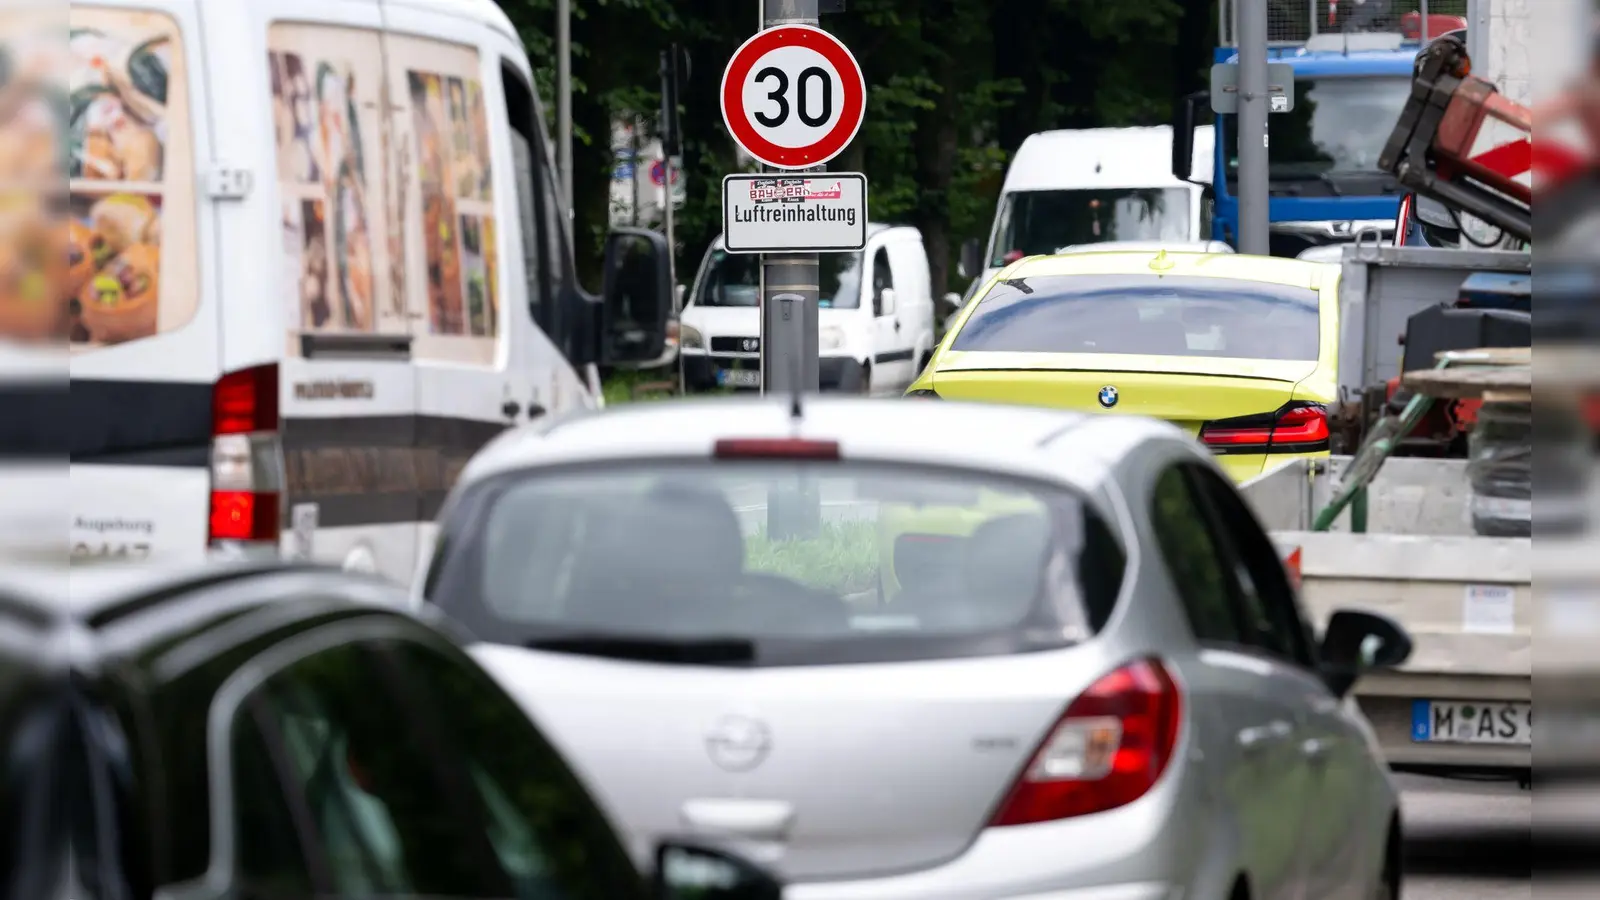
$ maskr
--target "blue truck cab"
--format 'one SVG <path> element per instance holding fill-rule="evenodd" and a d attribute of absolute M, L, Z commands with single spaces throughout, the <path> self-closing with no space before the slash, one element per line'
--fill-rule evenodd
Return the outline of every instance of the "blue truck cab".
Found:
<path fill-rule="evenodd" d="M 1270 252 L 1275 256 L 1296 257 L 1311 249 L 1350 242 L 1360 231 L 1376 230 L 1392 241 L 1402 192 L 1394 178 L 1378 169 L 1378 157 L 1410 93 L 1414 61 L 1422 42 L 1396 31 L 1345 31 L 1312 35 L 1297 42 L 1274 41 L 1268 48 L 1269 61 L 1289 64 L 1294 71 L 1294 101 L 1291 111 L 1268 115 Z M 1216 114 L 1212 187 L 1214 239 L 1238 245 L 1238 137 L 1236 115 Z M 1192 94 L 1180 107 L 1174 132 L 1176 145 L 1186 143 L 1177 133 L 1191 134 L 1203 114 L 1210 112 L 1209 93 Z M 1223 45 L 1215 50 L 1215 63 L 1238 63 L 1237 48 Z M 1174 150 L 1175 175 L 1181 167 Z"/>

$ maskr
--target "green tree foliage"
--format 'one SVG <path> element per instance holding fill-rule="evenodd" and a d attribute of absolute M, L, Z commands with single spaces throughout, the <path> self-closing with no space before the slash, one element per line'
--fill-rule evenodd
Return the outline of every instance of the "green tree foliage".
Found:
<path fill-rule="evenodd" d="M 1158 124 L 1168 121 L 1174 100 L 1202 85 L 1215 38 L 1216 0 L 848 0 L 846 13 L 826 16 L 822 24 L 852 47 L 867 77 L 869 104 L 865 123 L 855 142 L 829 167 L 867 173 L 873 219 L 921 227 L 932 257 L 934 285 L 960 291 L 953 267 L 963 239 L 986 237 L 1007 162 L 1027 135 L 1045 129 Z M 735 148 L 721 120 L 716 90 L 727 59 L 758 25 L 759 0 L 572 0 L 575 233 L 580 274 L 591 289 L 598 287 L 599 252 L 607 226 L 613 154 L 609 138 L 614 117 L 639 117 L 653 126 L 659 106 L 659 52 L 674 41 L 689 50 L 692 72 L 680 90 L 688 200 L 676 217 L 680 281 L 688 281 L 702 251 L 720 230 L 720 178 L 736 169 Z M 534 64 L 553 131 L 555 0 L 498 0 L 519 29 Z"/>

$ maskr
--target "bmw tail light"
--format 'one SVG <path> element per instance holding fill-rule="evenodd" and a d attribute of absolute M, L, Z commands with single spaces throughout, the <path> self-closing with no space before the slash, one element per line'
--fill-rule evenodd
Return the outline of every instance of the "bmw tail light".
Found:
<path fill-rule="evenodd" d="M 1148 793 L 1166 770 L 1173 755 L 1181 722 L 1182 701 L 1179 688 L 1165 666 L 1156 658 L 1133 661 L 1100 678 L 1072 702 L 1041 744 L 991 820 L 992 827 L 1032 824 L 1106 811 L 1129 804 Z"/>
<path fill-rule="evenodd" d="M 1330 432 L 1326 407 L 1316 403 L 1292 402 L 1274 412 L 1204 422 L 1199 437 L 1202 442 L 1218 453 L 1306 453 L 1327 451 L 1330 446 Z"/>

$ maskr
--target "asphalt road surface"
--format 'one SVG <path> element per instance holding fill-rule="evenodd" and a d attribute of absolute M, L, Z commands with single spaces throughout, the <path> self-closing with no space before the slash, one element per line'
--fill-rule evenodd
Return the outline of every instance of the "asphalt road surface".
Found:
<path fill-rule="evenodd" d="M 1513 784 L 1459 782 L 1406 776 L 1399 779 L 1403 792 L 1403 814 L 1407 835 L 1405 884 L 1401 900 L 1530 900 L 1534 896 L 1531 861 L 1534 797 Z M 1556 896 L 1540 878 L 1540 900 Z"/>

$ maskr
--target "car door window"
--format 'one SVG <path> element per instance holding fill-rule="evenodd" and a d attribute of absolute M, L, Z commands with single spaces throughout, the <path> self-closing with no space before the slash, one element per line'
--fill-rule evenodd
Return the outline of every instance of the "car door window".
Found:
<path fill-rule="evenodd" d="M 394 643 L 383 648 L 398 671 L 403 671 L 415 690 L 408 705 L 449 742 L 451 757 L 460 760 L 486 813 L 487 835 L 500 864 L 515 884 L 514 896 L 582 900 L 611 900 L 639 896 L 643 888 L 635 869 L 608 822 L 580 782 L 523 711 L 493 681 L 464 658 L 420 644 Z"/>
<path fill-rule="evenodd" d="M 1203 643 L 1237 645 L 1243 641 L 1227 574 L 1220 562 L 1223 550 L 1211 532 L 1211 527 L 1180 467 L 1174 466 L 1165 470 L 1155 483 L 1151 507 L 1151 521 L 1161 555 L 1168 569 L 1196 639 Z"/>
<path fill-rule="evenodd" d="M 1307 668 L 1314 668 L 1316 663 L 1309 627 L 1300 609 L 1276 548 L 1234 488 L 1224 478 L 1200 466 L 1193 466 L 1189 474 L 1196 486 L 1207 498 L 1211 512 L 1216 517 L 1222 537 L 1232 547 L 1228 557 L 1236 562 L 1235 573 L 1248 622 L 1253 624 L 1258 644 Z"/>
<path fill-rule="evenodd" d="M 885 312 L 882 301 L 883 290 L 894 288 L 891 268 L 886 250 L 881 247 L 874 256 L 872 271 L 873 308 L 875 316 L 883 316 Z"/>
<path fill-rule="evenodd" d="M 363 644 L 349 643 L 316 653 L 270 676 L 248 699 L 247 714 L 235 720 L 234 734 L 238 845 L 277 842 L 286 820 L 300 833 L 300 859 L 312 881 L 341 896 L 411 895 L 483 898 L 517 896 L 484 835 L 481 807 L 472 801 L 466 782 L 445 751 L 442 739 L 419 722 L 394 676 Z M 263 883 L 275 874 L 287 885 L 301 875 L 282 848 L 240 875 Z M 275 779 L 260 778 L 262 757 L 270 760 Z M 276 820 L 254 813 L 281 804 Z M 266 896 L 305 896 L 290 889 Z M 259 742 L 252 759 L 251 741 Z"/>

